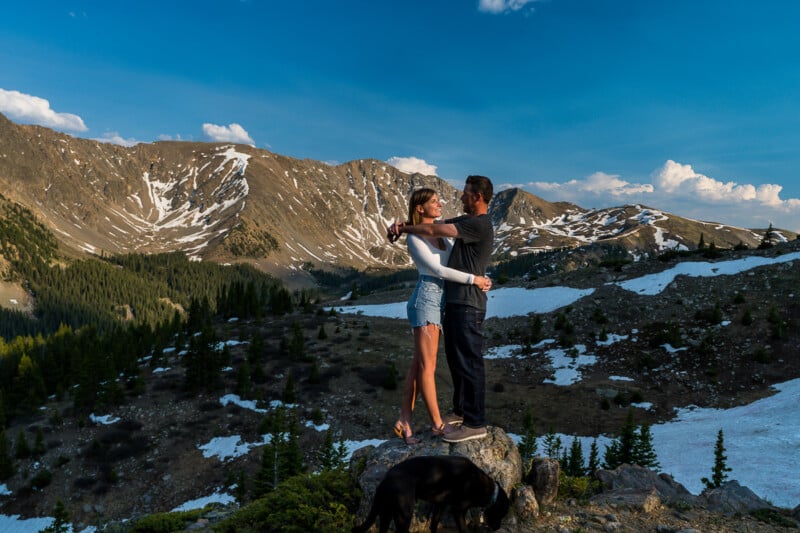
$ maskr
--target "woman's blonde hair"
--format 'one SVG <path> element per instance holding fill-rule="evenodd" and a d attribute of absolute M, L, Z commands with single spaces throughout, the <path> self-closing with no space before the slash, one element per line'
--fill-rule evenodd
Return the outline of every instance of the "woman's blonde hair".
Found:
<path fill-rule="evenodd" d="M 429 201 L 433 196 L 437 194 L 435 190 L 428 188 L 422 188 L 413 191 L 409 201 L 409 208 L 407 224 L 415 225 L 421 223 L 422 216 L 416 209 L 417 205 L 422 205 Z"/>

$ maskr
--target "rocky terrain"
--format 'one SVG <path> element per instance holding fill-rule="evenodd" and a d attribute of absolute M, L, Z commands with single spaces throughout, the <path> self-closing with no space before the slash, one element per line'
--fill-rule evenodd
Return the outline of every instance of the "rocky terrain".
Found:
<path fill-rule="evenodd" d="M 592 295 L 564 308 L 535 317 L 491 318 L 485 325 L 488 348 L 512 344 L 526 347 L 545 337 L 565 346 L 590 345 L 599 362 L 583 371 L 582 381 L 566 388 L 545 383 L 554 371 L 541 358 L 497 359 L 488 363 L 488 411 L 492 424 L 508 433 L 521 433 L 524 413 L 531 408 L 539 435 L 551 430 L 565 434 L 614 435 L 622 426 L 631 400 L 651 402 L 653 409 L 637 411 L 637 423 L 669 421 L 677 406 L 732 407 L 769 395 L 771 385 L 800 376 L 796 262 L 762 267 L 735 275 L 704 278 L 679 277 L 662 292 L 652 296 L 631 293 L 614 283 L 673 267 L 677 261 L 720 261 L 755 255 L 773 256 L 800 250 L 800 242 L 792 232 L 776 231 L 772 248 L 756 250 L 765 232 L 684 219 L 643 205 L 590 211 L 568 203 L 549 203 L 521 190 L 498 191 L 490 214 L 497 230 L 495 288 L 564 286 L 595 289 Z M 407 175 L 379 161 L 365 160 L 331 166 L 312 160 L 298 160 L 245 146 L 203 143 L 163 142 L 126 148 L 78 139 L 35 126 L 17 126 L 0 115 L 0 185 L 6 198 L 30 208 L 58 239 L 65 259 L 112 253 L 178 251 L 206 260 L 225 262 L 245 261 L 280 276 L 290 286 L 315 284 L 308 271 L 354 269 L 362 273 L 391 272 L 410 264 L 404 246 L 385 244 L 384 229 L 390 221 L 404 216 L 407 193 L 422 185 L 436 188 L 447 203 L 448 216 L 458 214 L 458 190 L 435 176 Z M 260 442 L 264 414 L 220 400 L 233 390 L 250 341 L 257 332 L 267 341 L 266 379 L 255 386 L 250 398 L 262 409 L 283 396 L 290 375 L 295 383 L 302 445 L 307 463 L 313 469 L 324 435 L 309 425 L 326 423 L 345 440 L 390 439 L 401 393 L 393 384 L 402 379 L 410 358 L 411 336 L 406 321 L 326 312 L 352 287 L 328 288 L 314 309 L 263 320 L 216 323 L 219 339 L 230 342 L 231 364 L 221 391 L 188 396 L 179 349 L 143 361 L 144 391 L 128 391 L 124 405 L 90 415 L 74 410 L 69 394 L 51 400 L 40 412 L 12 423 L 5 433 L 13 443 L 23 434 L 31 444 L 39 430 L 44 434 L 46 451 L 40 458 L 18 460 L 16 475 L 6 484 L 14 497 L 0 496 L 0 513 L 27 517 L 50 515 L 57 500 L 64 501 L 76 525 L 99 525 L 162 511 L 233 486 L 241 473 L 251 477 L 262 464 L 259 446 L 240 456 L 206 457 L 200 447 L 215 438 L 240 435 L 242 443 Z M 780 531 L 747 515 L 727 516 L 702 508 L 642 507 L 558 500 L 540 511 L 541 531 Z M 35 302 L 1 255 L 0 305 L 29 310 Z M 394 283 L 359 296 L 358 304 L 403 301 L 410 295 L 412 283 Z M 280 348 L 297 323 L 302 329 L 307 357 L 293 360 Z M 452 390 L 443 356 L 438 371 L 440 403 L 445 406 Z M 726 251 L 708 256 L 678 253 L 695 248 L 700 240 Z M 628 337 L 605 346 L 596 342 L 605 333 Z M 426 433 L 424 408 L 415 417 L 415 431 Z M 310 360 L 319 361 L 320 379 L 312 380 Z M 631 382 L 609 381 L 611 374 L 631 377 Z M 662 345 L 685 348 L 671 355 Z M 671 250 L 663 262 L 654 257 Z M 729 250 L 742 243 L 748 250 Z"/>
<path fill-rule="evenodd" d="M 241 471 L 252 477 L 262 463 L 258 446 L 238 458 L 205 457 L 199 447 L 216 437 L 240 435 L 242 442 L 260 442 L 259 426 L 264 414 L 219 401 L 235 388 L 237 370 L 255 331 L 267 339 L 266 381 L 252 392 L 265 403 L 282 398 L 290 372 L 296 384 L 301 425 L 319 418 L 347 440 L 390 439 L 401 392 L 387 385 L 394 367 L 401 380 L 410 358 L 411 337 L 405 321 L 325 312 L 320 310 L 260 321 L 236 321 L 217 324 L 219 339 L 231 341 L 232 362 L 223 389 L 213 394 L 187 395 L 182 387 L 184 370 L 176 352 L 167 352 L 157 368 L 144 361 L 145 389 L 142 395 L 129 395 L 127 404 L 95 415 L 119 419 L 110 425 L 73 411 L 69 397 L 52 401 L 34 417 L 18 421 L 6 431 L 12 441 L 23 431 L 31 443 L 38 428 L 44 431 L 47 451 L 40 459 L 19 462 L 17 475 L 7 484 L 15 496 L 2 502 L 2 513 L 41 517 L 50 514 L 57 499 L 63 499 L 77 524 L 98 524 L 165 510 L 232 486 Z M 510 433 L 522 433 L 523 412 L 532 407 L 539 435 L 551 429 L 566 434 L 613 435 L 622 427 L 631 397 L 653 403 L 653 409 L 637 411 L 637 423 L 669 421 L 676 406 L 731 407 L 771 394 L 770 385 L 800 376 L 797 321 L 800 313 L 796 295 L 797 264 L 789 263 L 762 267 L 735 275 L 706 278 L 681 277 L 656 296 L 635 295 L 607 282 L 635 278 L 675 265 L 653 259 L 616 267 L 591 267 L 527 281 L 510 279 L 508 285 L 594 287 L 597 291 L 565 309 L 542 315 L 542 337 L 564 340 L 558 314 L 568 319 L 573 343 L 592 343 L 602 331 L 619 334 L 637 331 L 636 339 L 593 348 L 599 362 L 583 371 L 583 379 L 569 388 L 542 384 L 552 371 L 541 359 L 498 359 L 489 362 L 487 405 L 492 424 Z M 628 531 L 644 531 L 636 524 L 663 525 L 662 531 L 769 531 L 749 517 L 722 517 L 696 509 L 660 509 L 646 515 L 607 505 L 598 508 L 558 501 L 554 508 L 543 510 L 542 523 L 553 531 L 578 531 L 592 523 L 607 529 L 609 522 L 630 523 Z M 533 316 L 487 320 L 488 347 L 529 342 Z M 280 350 L 280 340 L 287 337 L 295 322 L 301 324 L 307 353 L 320 361 L 321 380 L 311 384 L 309 362 L 288 359 Z M 324 434 L 304 425 L 300 442 L 309 465 L 313 465 Z M 412 287 L 400 285 L 360 297 L 360 304 L 406 299 Z M 765 250 L 726 253 L 725 260 L 752 254 L 780 254 L 800 250 L 800 242 L 794 241 Z M 444 406 L 451 393 L 448 373 L 442 357 L 438 375 L 440 401 Z M 49 470 L 53 481 L 38 490 L 29 487 L 40 471 Z M 415 429 L 423 433 L 427 427 L 423 408 L 415 416 Z M 670 355 L 660 346 L 667 342 L 687 349 Z M 609 381 L 610 374 L 633 377 L 632 383 Z"/>
<path fill-rule="evenodd" d="M 407 198 L 413 189 L 425 186 L 437 189 L 445 205 L 444 217 L 460 214 L 459 189 L 436 176 L 408 175 L 380 161 L 365 159 L 332 166 L 319 161 L 296 159 L 247 146 L 215 143 L 161 142 L 124 147 L 73 137 L 41 127 L 16 125 L 0 114 L 0 184 L 4 197 L 33 211 L 61 243 L 65 253 L 75 256 L 181 251 L 193 257 L 222 262 L 249 262 L 296 285 L 309 285 L 308 269 L 375 271 L 411 265 L 404 248 L 385 246 L 385 229 L 392 221 L 407 217 Z M 496 259 L 509 258 L 538 252 L 595 245 L 602 250 L 617 249 L 635 256 L 655 255 L 670 249 L 693 249 L 701 239 L 724 249 L 742 243 L 755 248 L 763 237 L 764 229 L 749 229 L 687 219 L 646 206 L 632 205 L 603 209 L 587 209 L 565 202 L 551 203 L 517 188 L 497 192 L 489 211 L 496 229 Z M 796 234 L 781 230 L 779 238 L 790 241 Z"/>

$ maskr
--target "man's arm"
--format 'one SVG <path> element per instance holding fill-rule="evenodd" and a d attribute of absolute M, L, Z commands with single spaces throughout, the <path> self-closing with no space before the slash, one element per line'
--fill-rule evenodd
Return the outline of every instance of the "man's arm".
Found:
<path fill-rule="evenodd" d="M 389 228 L 388 235 L 398 237 L 403 233 L 409 233 L 426 237 L 447 237 L 458 238 L 458 233 L 457 229 L 454 224 L 442 223 L 434 223 L 410 225 L 403 223 L 395 223 Z"/>

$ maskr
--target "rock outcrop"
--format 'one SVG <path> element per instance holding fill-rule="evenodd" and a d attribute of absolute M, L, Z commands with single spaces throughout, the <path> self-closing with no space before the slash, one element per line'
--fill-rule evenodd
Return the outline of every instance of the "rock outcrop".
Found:
<path fill-rule="evenodd" d="M 520 484 L 522 476 L 521 459 L 516 445 L 503 429 L 489 425 L 487 438 L 455 444 L 449 444 L 427 433 L 422 434 L 423 442 L 417 445 L 408 446 L 400 439 L 391 439 L 376 447 L 370 446 L 360 449 L 354 453 L 350 464 L 351 470 L 357 473 L 357 481 L 364 494 L 357 514 L 359 523 L 369 511 L 376 488 L 388 470 L 396 464 L 411 457 L 422 456 L 454 455 L 467 457 L 501 485 L 510 497 L 513 489 Z M 428 531 L 430 506 L 425 502 L 418 502 L 410 531 Z M 468 522 L 474 524 L 480 521 L 480 510 L 473 509 L 467 516 Z M 450 513 L 446 511 L 442 521 L 444 525 L 452 524 Z"/>
<path fill-rule="evenodd" d="M 741 486 L 738 482 L 734 480 L 723 484 L 719 487 L 712 489 L 707 489 L 701 494 L 701 498 L 706 502 L 706 507 L 712 511 L 731 515 L 739 513 L 746 513 L 760 509 L 774 508 L 771 504 L 758 496 L 746 487 Z"/>
<path fill-rule="evenodd" d="M 594 475 L 600 480 L 602 487 L 602 492 L 593 498 L 593 503 L 612 502 L 618 497 L 629 502 L 637 494 L 636 499 L 641 501 L 643 505 L 648 496 L 654 491 L 659 500 L 665 504 L 694 506 L 697 502 L 697 496 L 692 495 L 688 490 L 666 473 L 657 473 L 647 468 L 636 465 L 629 465 L 625 464 L 614 470 L 598 470 Z"/>

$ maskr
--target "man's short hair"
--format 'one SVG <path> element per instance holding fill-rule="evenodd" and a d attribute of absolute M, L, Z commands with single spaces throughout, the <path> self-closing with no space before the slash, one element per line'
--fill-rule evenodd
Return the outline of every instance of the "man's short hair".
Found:
<path fill-rule="evenodd" d="M 488 177 L 477 175 L 471 175 L 466 178 L 466 183 L 470 185 L 475 193 L 480 193 L 486 204 L 489 204 L 493 196 L 493 185 L 491 181 Z"/>

